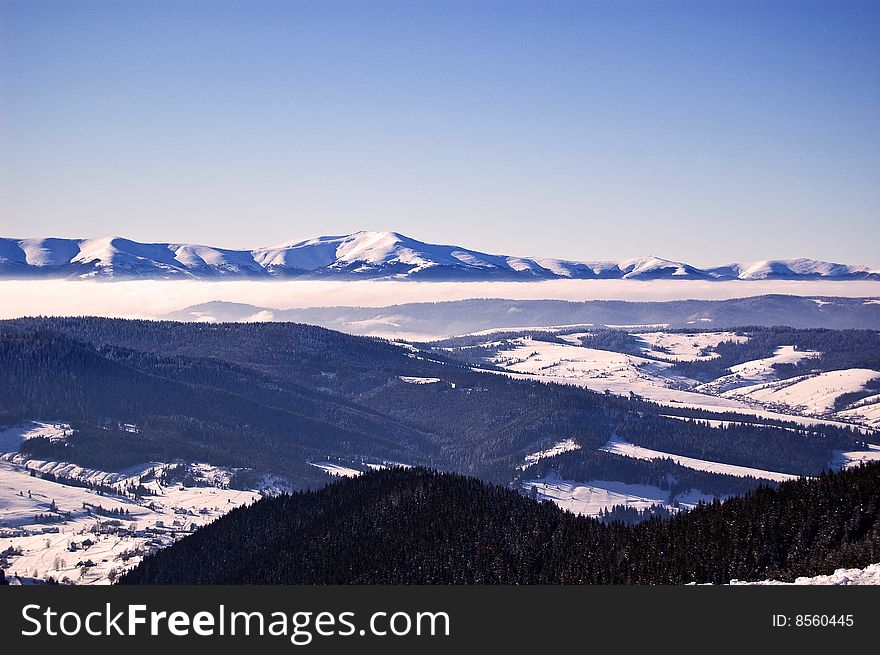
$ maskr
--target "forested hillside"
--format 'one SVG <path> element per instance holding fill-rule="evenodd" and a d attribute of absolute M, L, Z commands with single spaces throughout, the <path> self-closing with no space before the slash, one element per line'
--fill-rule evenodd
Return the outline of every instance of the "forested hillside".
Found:
<path fill-rule="evenodd" d="M 576 325 L 666 325 L 672 328 L 689 328 L 699 322 L 718 329 L 747 325 L 768 326 L 786 325 L 796 328 L 880 329 L 880 305 L 870 299 L 834 297 L 808 297 L 774 294 L 724 300 L 678 300 L 662 302 L 644 302 L 616 300 L 594 300 L 590 301 L 477 299 L 441 302 L 410 303 L 380 307 L 319 307 L 288 309 L 219 301 L 205 302 L 169 314 L 164 318 L 187 321 L 204 320 L 206 316 L 218 322 L 245 320 L 261 311 L 275 320 L 319 325 L 355 334 L 387 334 L 399 331 L 429 339 L 445 336 L 462 335 L 489 329 Z M 393 324 L 389 324 L 388 317 L 394 317 Z"/>
<path fill-rule="evenodd" d="M 88 318 L 23 320 L 0 322 L 0 423 L 47 418 L 72 424 L 73 435 L 63 440 L 31 439 L 20 444 L 23 453 L 110 471 L 149 461 L 188 460 L 274 473 L 287 477 L 297 488 L 325 484 L 328 476 L 308 464 L 316 459 L 343 458 L 347 461 L 398 462 L 456 471 L 503 483 L 538 472 L 541 467 L 525 473 L 517 469 L 527 454 L 560 439 L 573 439 L 581 449 L 566 458 L 599 479 L 609 479 L 624 468 L 634 482 L 698 488 L 698 483 L 722 495 L 743 491 L 744 480 L 685 469 L 670 462 L 633 461 L 624 463 L 597 451 L 616 433 L 649 447 L 747 465 L 796 474 L 816 474 L 825 468 L 836 450 L 858 448 L 861 438 L 848 429 L 825 427 L 821 431 L 762 426 L 732 426 L 724 430 L 665 417 L 668 408 L 562 385 L 551 385 L 477 372 L 440 354 L 370 338 L 355 337 L 312 326 L 279 323 L 212 325 Z M 684 408 L 678 413 L 700 415 Z"/>
<path fill-rule="evenodd" d="M 576 517 L 548 503 L 538 503 L 506 489 L 461 476 L 422 469 L 391 469 L 334 484 L 321 490 L 260 500 L 252 506 L 239 508 L 165 550 L 152 555 L 121 579 L 124 584 L 534 584 L 546 583 L 647 584 L 725 583 L 733 579 L 788 578 L 826 573 L 843 566 L 864 566 L 880 559 L 880 463 L 785 483 L 777 489 L 762 487 L 741 497 L 706 505 L 668 519 L 655 518 L 633 526 Z"/>

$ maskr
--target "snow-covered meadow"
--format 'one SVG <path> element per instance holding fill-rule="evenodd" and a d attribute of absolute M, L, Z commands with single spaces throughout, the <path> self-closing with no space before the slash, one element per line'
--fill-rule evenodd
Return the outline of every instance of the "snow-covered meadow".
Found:
<path fill-rule="evenodd" d="M 0 431 L 0 440 L 8 451 L 0 457 L 0 563 L 12 584 L 28 584 L 49 578 L 79 584 L 109 584 L 121 572 L 136 565 L 144 555 L 166 546 L 200 526 L 212 521 L 239 505 L 252 503 L 261 496 L 259 492 L 227 488 L 231 471 L 201 463 L 188 465 L 187 470 L 198 482 L 198 487 L 164 481 L 162 476 L 173 464 L 152 462 L 120 472 L 99 471 L 67 463 L 33 459 L 14 451 L 22 439 L 40 436 L 60 439 L 69 432 L 69 426 L 40 420 Z"/>
<path fill-rule="evenodd" d="M 658 487 L 644 484 L 629 484 L 616 481 L 600 480 L 592 480 L 585 482 L 561 479 L 557 476 L 553 475 L 545 478 L 530 479 L 522 482 L 523 491 L 539 500 L 549 500 L 564 510 L 581 515 L 595 517 L 618 506 L 644 511 L 654 506 L 661 506 L 671 511 L 692 507 L 701 502 L 710 502 L 714 498 L 697 490 L 675 495 Z"/>
<path fill-rule="evenodd" d="M 862 391 L 870 380 L 880 378 L 880 371 L 854 368 L 841 370 L 829 371 L 813 375 L 741 387 L 724 393 L 725 397 L 755 401 L 768 406 L 783 406 L 802 413 L 816 416 L 827 415 L 834 411 L 835 400 L 844 394 Z"/>
<path fill-rule="evenodd" d="M 711 347 L 727 339 L 728 332 L 701 333 L 699 339 L 683 338 L 681 334 L 659 330 L 637 335 L 653 358 L 577 345 L 583 333 L 566 334 L 559 337 L 566 343 L 553 343 L 526 336 L 510 339 L 502 343 L 486 341 L 496 350 L 490 362 L 511 377 L 582 386 L 594 391 L 626 396 L 635 395 L 667 406 L 695 408 L 718 412 L 735 412 L 753 415 L 758 419 L 784 420 L 804 424 L 855 425 L 864 429 L 875 429 L 880 421 L 880 396 L 864 399 L 857 409 L 834 411 L 834 401 L 843 394 L 863 390 L 870 379 L 880 378 L 880 372 L 868 369 L 850 369 L 822 373 L 789 380 L 778 380 L 772 364 L 793 363 L 819 355 L 811 351 L 799 351 L 790 346 L 779 347 L 773 356 L 733 366 L 730 373 L 706 384 L 674 373 L 674 361 L 709 359 Z M 655 352 L 662 360 L 654 358 L 651 349 L 661 344 L 665 352 Z"/>

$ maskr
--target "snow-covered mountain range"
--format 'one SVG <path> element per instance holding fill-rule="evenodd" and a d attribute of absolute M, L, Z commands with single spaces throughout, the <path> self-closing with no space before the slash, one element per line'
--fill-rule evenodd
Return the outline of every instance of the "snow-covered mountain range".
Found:
<path fill-rule="evenodd" d="M 142 243 L 119 237 L 84 239 L 40 238 L 26 239 L 0 238 L 0 278 L 47 277 L 116 279 L 233 278 L 342 278 L 365 279 L 462 280 L 622 279 L 670 279 L 737 280 L 790 279 L 880 280 L 880 270 L 807 259 L 769 260 L 704 268 L 651 256 L 619 261 L 576 261 L 487 254 L 458 246 L 428 244 L 395 232 L 362 232 L 341 236 L 327 236 L 251 250 L 235 250 L 199 245 L 163 243 Z"/>

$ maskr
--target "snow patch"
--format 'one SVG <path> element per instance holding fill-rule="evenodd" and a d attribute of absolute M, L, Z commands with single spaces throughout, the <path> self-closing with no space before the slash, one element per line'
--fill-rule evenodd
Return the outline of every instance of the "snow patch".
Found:
<path fill-rule="evenodd" d="M 618 437 L 612 437 L 600 450 L 610 453 L 643 460 L 662 459 L 669 459 L 680 466 L 706 472 L 744 477 L 751 477 L 767 479 L 779 482 L 798 478 L 798 475 L 777 472 L 754 468 L 716 462 L 649 449 L 628 442 Z"/>
<path fill-rule="evenodd" d="M 327 461 L 329 462 L 308 462 L 310 465 L 320 469 L 332 477 L 356 477 L 363 474 L 363 471 L 362 471 L 334 463 Z"/>
<path fill-rule="evenodd" d="M 866 462 L 880 461 L 880 446 L 869 444 L 868 450 L 860 451 L 834 451 L 834 457 L 831 463 L 832 468 L 837 469 L 844 469 L 854 467 Z"/>
<path fill-rule="evenodd" d="M 563 453 L 579 449 L 582 447 L 572 439 L 555 442 L 550 448 L 527 455 L 524 459 L 524 463 L 516 468 L 523 470 L 543 459 L 553 457 Z"/>
<path fill-rule="evenodd" d="M 21 442 L 31 438 L 44 437 L 52 441 L 62 440 L 71 435 L 71 426 L 65 423 L 48 421 L 29 421 L 20 425 L 0 430 L 0 452 L 9 452 L 18 450 Z"/>
<path fill-rule="evenodd" d="M 749 337 L 731 332 L 709 332 L 687 333 L 663 332 L 646 332 L 631 335 L 644 343 L 641 349 L 644 354 L 669 361 L 706 361 L 719 357 L 717 353 L 711 351 L 723 342 L 746 343 Z"/>
<path fill-rule="evenodd" d="M 528 493 L 534 492 L 539 500 L 550 500 L 563 509 L 577 514 L 596 517 L 604 510 L 609 510 L 618 505 L 644 510 L 654 505 L 666 505 L 668 498 L 668 493 L 656 487 L 645 485 L 635 485 L 612 481 L 593 480 L 586 483 L 560 479 L 556 477 L 529 480 L 522 483 L 523 489 Z"/>

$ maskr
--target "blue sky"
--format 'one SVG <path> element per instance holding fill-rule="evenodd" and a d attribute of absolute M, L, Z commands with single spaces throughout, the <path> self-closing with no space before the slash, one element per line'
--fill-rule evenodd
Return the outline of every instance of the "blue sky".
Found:
<path fill-rule="evenodd" d="M 29 2 L 0 2 L 0 234 L 11 236 L 93 236 L 120 233 L 140 240 L 193 241 L 236 248 L 363 229 L 397 230 L 428 241 L 451 242 L 496 252 L 592 259 L 654 254 L 701 264 L 796 255 L 880 266 L 880 2 L 368 2 Z"/>

